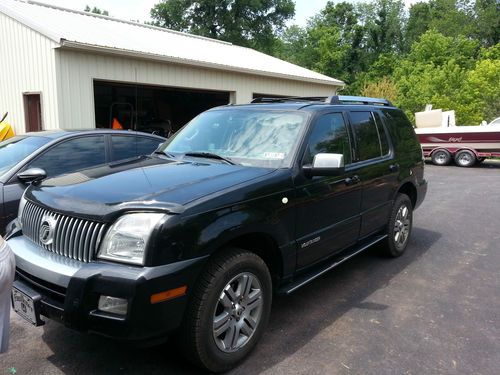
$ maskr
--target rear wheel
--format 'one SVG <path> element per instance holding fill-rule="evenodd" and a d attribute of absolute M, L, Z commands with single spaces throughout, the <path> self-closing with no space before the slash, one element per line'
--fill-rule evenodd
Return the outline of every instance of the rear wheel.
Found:
<path fill-rule="evenodd" d="M 436 150 L 438 151 L 433 152 L 431 156 L 432 161 L 434 165 L 443 166 L 449 164 L 451 160 L 451 155 L 448 151 L 444 150 Z"/>
<path fill-rule="evenodd" d="M 468 150 L 460 150 L 462 151 L 458 151 L 455 155 L 455 162 L 458 166 L 465 167 L 471 167 L 475 164 L 477 160 L 475 154 L 472 152 Z"/>
<path fill-rule="evenodd" d="M 272 294 L 272 284 L 268 268 L 262 259 L 255 254 L 241 249 L 229 249 L 213 259 L 206 268 L 193 292 L 183 329 L 181 340 L 186 354 L 189 359 L 199 366 L 213 372 L 220 372 L 229 370 L 248 355 L 264 332 L 270 313 Z"/>
<path fill-rule="evenodd" d="M 392 257 L 397 257 L 403 254 L 408 244 L 412 229 L 413 207 L 409 197 L 404 194 L 398 194 L 395 200 L 388 225 L 387 230 L 387 236 L 386 245 L 384 249 L 385 254 Z"/>

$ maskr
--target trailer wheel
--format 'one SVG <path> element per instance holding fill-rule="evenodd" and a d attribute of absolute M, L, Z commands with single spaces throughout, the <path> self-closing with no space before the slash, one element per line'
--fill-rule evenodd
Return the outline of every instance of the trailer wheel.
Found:
<path fill-rule="evenodd" d="M 475 164 L 477 160 L 475 154 L 472 152 L 468 150 L 460 150 L 462 151 L 458 151 L 455 155 L 455 162 L 458 166 L 465 167 L 471 167 Z"/>
<path fill-rule="evenodd" d="M 449 164 L 452 158 L 450 153 L 446 150 L 437 150 L 432 153 L 431 158 L 433 164 L 440 166 L 444 166 Z"/>

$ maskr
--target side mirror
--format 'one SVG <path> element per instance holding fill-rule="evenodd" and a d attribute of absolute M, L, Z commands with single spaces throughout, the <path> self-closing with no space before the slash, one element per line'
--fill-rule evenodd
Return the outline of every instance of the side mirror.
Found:
<path fill-rule="evenodd" d="M 320 176 L 335 176 L 343 174 L 345 171 L 344 162 L 344 158 L 342 154 L 324 153 L 315 154 L 312 165 L 303 165 L 303 171 L 307 177 Z"/>
<path fill-rule="evenodd" d="M 44 179 L 47 177 L 46 173 L 43 169 L 39 168 L 30 168 L 26 170 L 17 174 L 18 179 L 25 183 L 26 183 L 36 182 Z"/>

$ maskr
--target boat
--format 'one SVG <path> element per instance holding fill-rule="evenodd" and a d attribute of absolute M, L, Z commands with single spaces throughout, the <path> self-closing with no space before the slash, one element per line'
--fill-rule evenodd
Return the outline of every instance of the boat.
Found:
<path fill-rule="evenodd" d="M 454 159 L 457 165 L 464 167 L 469 167 L 490 157 L 500 157 L 500 124 L 494 123 L 486 125 L 468 126 L 457 126 L 455 123 L 454 111 L 431 110 L 416 113 L 416 127 L 415 131 L 418 136 L 425 157 L 430 157 L 435 165 L 447 165 Z"/>

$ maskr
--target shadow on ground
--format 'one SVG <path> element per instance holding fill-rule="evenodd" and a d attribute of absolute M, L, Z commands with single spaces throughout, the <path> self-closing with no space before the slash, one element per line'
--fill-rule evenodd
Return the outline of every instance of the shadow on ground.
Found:
<path fill-rule="evenodd" d="M 407 252 L 398 259 L 387 259 L 378 255 L 379 248 L 375 247 L 347 262 L 289 296 L 275 299 L 268 329 L 255 350 L 233 373 L 250 374 L 266 370 L 286 359 L 306 344 L 325 328 L 330 326 L 346 312 L 352 309 L 385 310 L 388 306 L 364 301 L 373 293 L 387 286 L 389 282 L 409 265 L 425 254 L 440 237 L 440 234 L 426 229 L 414 228 L 411 242 Z M 163 374 L 191 374 L 200 373 L 197 369 L 186 363 L 173 342 L 150 348 L 137 348 L 98 337 L 74 332 L 58 324 L 50 322 L 44 328 L 43 339 L 54 353 L 47 359 L 63 372 L 67 374 L 91 373 L 95 374 L 134 373 Z"/>

